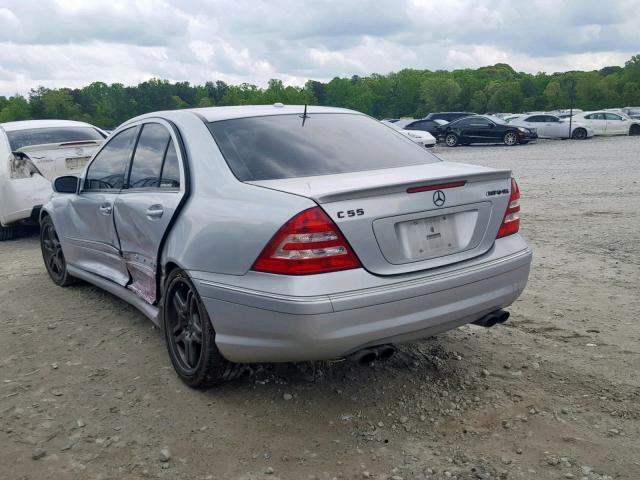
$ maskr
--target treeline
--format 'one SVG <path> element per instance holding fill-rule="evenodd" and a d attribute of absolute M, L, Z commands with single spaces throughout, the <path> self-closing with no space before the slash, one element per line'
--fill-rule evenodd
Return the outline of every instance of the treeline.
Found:
<path fill-rule="evenodd" d="M 573 71 L 553 74 L 539 73 L 534 75 L 515 71 L 509 65 L 501 64 L 474 69 L 439 71 L 407 69 L 385 75 L 374 74 L 367 77 L 335 78 L 327 83 L 310 80 L 302 87 L 286 86 L 279 80 L 273 78 L 265 89 L 249 84 L 229 85 L 221 81 L 210 81 L 202 85 L 154 79 L 132 86 L 96 82 L 79 89 L 50 89 L 42 87 L 31 90 L 27 96 L 0 97 L 0 122 L 28 119 L 53 118 L 83 120 L 109 129 L 136 115 L 156 110 L 229 105 L 282 103 L 338 106 L 358 110 L 379 118 L 392 118 L 404 116 L 420 117 L 431 111 L 454 110 L 481 112 L 513 112 L 567 108 L 573 97 L 575 108 L 590 109 L 640 105 L 640 55 L 635 55 L 623 66 L 606 67 L 598 71 Z"/>

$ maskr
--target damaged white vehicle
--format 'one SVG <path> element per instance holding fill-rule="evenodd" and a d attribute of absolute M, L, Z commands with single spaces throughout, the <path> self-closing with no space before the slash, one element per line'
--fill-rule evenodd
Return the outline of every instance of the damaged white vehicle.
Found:
<path fill-rule="evenodd" d="M 51 181 L 56 177 L 80 172 L 105 139 L 106 135 L 102 130 L 88 123 L 63 120 L 29 120 L 0 123 L 0 241 L 12 239 L 20 225 L 31 223 L 37 224 L 40 208 L 48 199 L 51 193 Z"/>

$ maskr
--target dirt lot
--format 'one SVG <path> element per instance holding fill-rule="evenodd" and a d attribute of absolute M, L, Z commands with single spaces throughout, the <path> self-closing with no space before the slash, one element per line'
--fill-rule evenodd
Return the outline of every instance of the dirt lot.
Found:
<path fill-rule="evenodd" d="M 521 299 L 511 307 L 512 317 L 506 325 L 490 329 L 470 326 L 405 347 L 390 361 L 363 366 L 342 362 L 256 366 L 253 373 L 220 388 L 198 393 L 183 386 L 172 371 L 161 335 L 133 308 L 86 283 L 62 290 L 50 282 L 41 263 L 37 235 L 0 244 L 0 479 L 94 479 L 121 478 L 200 479 L 448 479 L 581 479 L 640 479 L 640 136 L 582 141 L 551 141 L 515 147 L 486 146 L 436 149 L 445 159 L 513 169 L 523 194 L 523 233 L 536 251 L 530 284 Z"/>

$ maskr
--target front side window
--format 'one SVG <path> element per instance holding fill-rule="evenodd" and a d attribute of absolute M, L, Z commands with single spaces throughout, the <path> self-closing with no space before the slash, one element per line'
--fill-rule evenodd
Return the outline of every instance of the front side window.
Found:
<path fill-rule="evenodd" d="M 136 148 L 129 177 L 128 188 L 134 189 L 141 188 L 156 188 L 159 186 L 164 158 L 171 139 L 170 133 L 164 126 L 157 123 L 148 123 L 143 126 Z"/>
<path fill-rule="evenodd" d="M 124 187 L 125 179 L 125 175 L 133 150 L 133 148 L 138 131 L 137 127 L 133 127 L 119 133 L 110 139 L 104 147 L 97 155 L 91 163 L 88 169 L 84 184 L 84 190 L 119 190 Z"/>
<path fill-rule="evenodd" d="M 607 120 L 620 121 L 622 121 L 622 117 L 621 117 L 618 115 L 610 113 L 605 113 L 607 114 L 604 114 Z"/>
<path fill-rule="evenodd" d="M 381 123 L 366 116 L 357 114 L 311 113 L 304 120 L 301 114 L 291 114 L 233 119 L 210 122 L 208 126 L 230 168 L 240 181 L 253 181 L 325 175 L 434 163 L 440 161 L 435 156 L 427 152 L 405 137 L 398 135 Z"/>
<path fill-rule="evenodd" d="M 491 121 L 482 117 L 476 117 L 471 120 L 471 126 L 487 126 L 491 125 Z"/>
<path fill-rule="evenodd" d="M 6 132 L 12 152 L 22 148 L 34 145 L 53 144 L 84 141 L 100 141 L 104 140 L 104 136 L 95 128 L 89 126 L 85 127 L 82 126 L 78 127 L 60 127 L 38 128 L 10 131 Z"/>

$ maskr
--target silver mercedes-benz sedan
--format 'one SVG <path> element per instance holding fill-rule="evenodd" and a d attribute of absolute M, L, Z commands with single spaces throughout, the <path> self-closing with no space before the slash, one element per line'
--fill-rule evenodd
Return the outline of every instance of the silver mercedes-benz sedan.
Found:
<path fill-rule="evenodd" d="M 61 176 L 54 181 L 54 194 L 41 212 L 41 246 L 46 267 L 54 283 L 65 287 L 78 278 L 99 286 L 135 306 L 163 329 L 171 360 L 179 376 L 191 387 L 205 387 L 238 375 L 242 363 L 316 360 L 349 356 L 367 361 L 393 354 L 392 344 L 426 337 L 472 322 L 489 327 L 509 317 L 503 309 L 519 297 L 527 282 L 532 254 L 519 232 L 519 189 L 508 171 L 442 161 L 409 139 L 365 115 L 346 109 L 274 105 L 270 106 L 221 107 L 149 113 L 126 122 L 114 131 L 80 176 Z"/>

